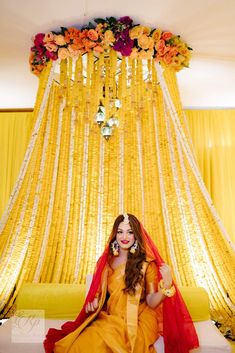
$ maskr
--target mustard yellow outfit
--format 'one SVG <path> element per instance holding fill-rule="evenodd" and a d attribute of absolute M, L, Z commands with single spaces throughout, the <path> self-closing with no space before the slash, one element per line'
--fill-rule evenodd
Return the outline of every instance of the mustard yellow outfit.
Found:
<path fill-rule="evenodd" d="M 147 294 L 157 290 L 157 268 L 154 262 L 145 262 L 143 266 L 144 277 L 143 286 L 138 285 L 135 296 L 127 295 L 123 290 L 125 287 L 124 279 L 125 265 L 121 264 L 114 270 L 107 266 L 106 277 L 103 281 L 104 282 L 100 302 L 101 303 L 96 313 L 92 314 L 82 325 L 55 344 L 54 353 L 87 353 L 91 352 L 100 353 L 154 353 L 156 352 L 153 346 L 159 335 L 159 327 L 158 312 L 150 308 L 147 304 L 145 299 Z"/>

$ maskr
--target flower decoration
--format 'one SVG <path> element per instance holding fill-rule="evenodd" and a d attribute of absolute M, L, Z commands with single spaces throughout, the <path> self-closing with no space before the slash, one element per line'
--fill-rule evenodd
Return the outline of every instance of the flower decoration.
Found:
<path fill-rule="evenodd" d="M 133 20 L 128 16 L 124 16 L 117 19 L 113 17 L 101 18 L 97 18 L 81 29 L 73 27 L 68 28 L 62 27 L 60 31 L 52 31 L 45 33 L 38 33 L 33 39 L 34 46 L 32 47 L 29 60 L 32 72 L 38 76 L 49 60 L 65 59 L 69 57 L 77 57 L 92 51 L 98 56 L 102 52 L 108 53 L 110 49 L 117 51 L 120 56 L 125 56 L 133 58 L 146 59 L 152 58 L 164 65 L 172 67 L 177 71 L 189 66 L 190 54 L 191 48 L 185 43 L 181 39 L 179 35 L 175 35 L 170 32 L 137 24 L 133 24 Z"/>

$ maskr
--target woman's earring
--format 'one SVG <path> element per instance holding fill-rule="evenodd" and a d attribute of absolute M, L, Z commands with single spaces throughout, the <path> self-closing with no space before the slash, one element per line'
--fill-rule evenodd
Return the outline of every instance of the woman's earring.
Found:
<path fill-rule="evenodd" d="M 138 242 L 136 239 L 133 245 L 130 249 L 130 253 L 134 254 L 138 248 Z"/>
<path fill-rule="evenodd" d="M 119 254 L 119 245 L 117 241 L 115 239 L 115 241 L 111 243 L 111 245 L 112 251 L 114 256 L 118 256 Z"/>

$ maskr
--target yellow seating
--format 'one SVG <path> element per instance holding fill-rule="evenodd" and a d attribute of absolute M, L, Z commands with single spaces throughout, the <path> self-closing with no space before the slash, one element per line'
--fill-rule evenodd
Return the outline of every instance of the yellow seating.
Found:
<path fill-rule="evenodd" d="M 85 299 L 86 286 L 79 284 L 61 284 L 49 283 L 39 284 L 31 283 L 27 283 L 22 286 L 20 290 L 17 298 L 16 305 L 17 310 L 44 310 L 44 318 L 57 319 L 75 319 L 81 308 Z M 39 314 L 40 317 L 40 311 Z"/>
<path fill-rule="evenodd" d="M 79 312 L 83 304 L 85 297 L 86 286 L 79 284 L 60 284 L 48 283 L 42 284 L 28 283 L 23 285 L 19 292 L 17 299 L 17 310 L 44 310 L 44 317 L 52 319 L 74 319 Z M 192 317 L 193 321 L 202 321 L 210 319 L 209 308 L 209 299 L 207 293 L 203 288 L 197 287 L 181 287 L 180 290 L 190 313 Z"/>

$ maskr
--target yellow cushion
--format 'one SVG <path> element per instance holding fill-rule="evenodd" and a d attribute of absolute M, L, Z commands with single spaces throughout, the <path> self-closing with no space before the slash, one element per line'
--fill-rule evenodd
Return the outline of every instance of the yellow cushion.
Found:
<path fill-rule="evenodd" d="M 201 287 L 179 287 L 180 291 L 189 311 L 193 321 L 203 321 L 208 320 L 210 319 L 209 304 L 209 298 L 207 293 L 205 289 Z"/>
<path fill-rule="evenodd" d="M 57 284 L 51 283 L 40 284 L 28 283 L 23 285 L 19 292 L 17 299 L 17 310 L 44 310 L 44 314 L 45 318 L 60 319 L 75 319 L 79 312 L 84 302 L 85 298 L 86 286 L 79 284 Z M 189 311 L 192 317 L 193 321 L 202 321 L 210 319 L 209 308 L 209 300 L 207 292 L 203 288 L 197 287 L 179 287 L 180 291 L 183 297 Z"/>
<path fill-rule="evenodd" d="M 85 299 L 85 285 L 77 284 L 65 284 L 47 283 L 41 284 L 27 283 L 22 286 L 20 290 L 17 298 L 16 305 L 17 310 L 44 310 L 44 318 L 63 319 L 75 319 L 81 309 Z"/>

